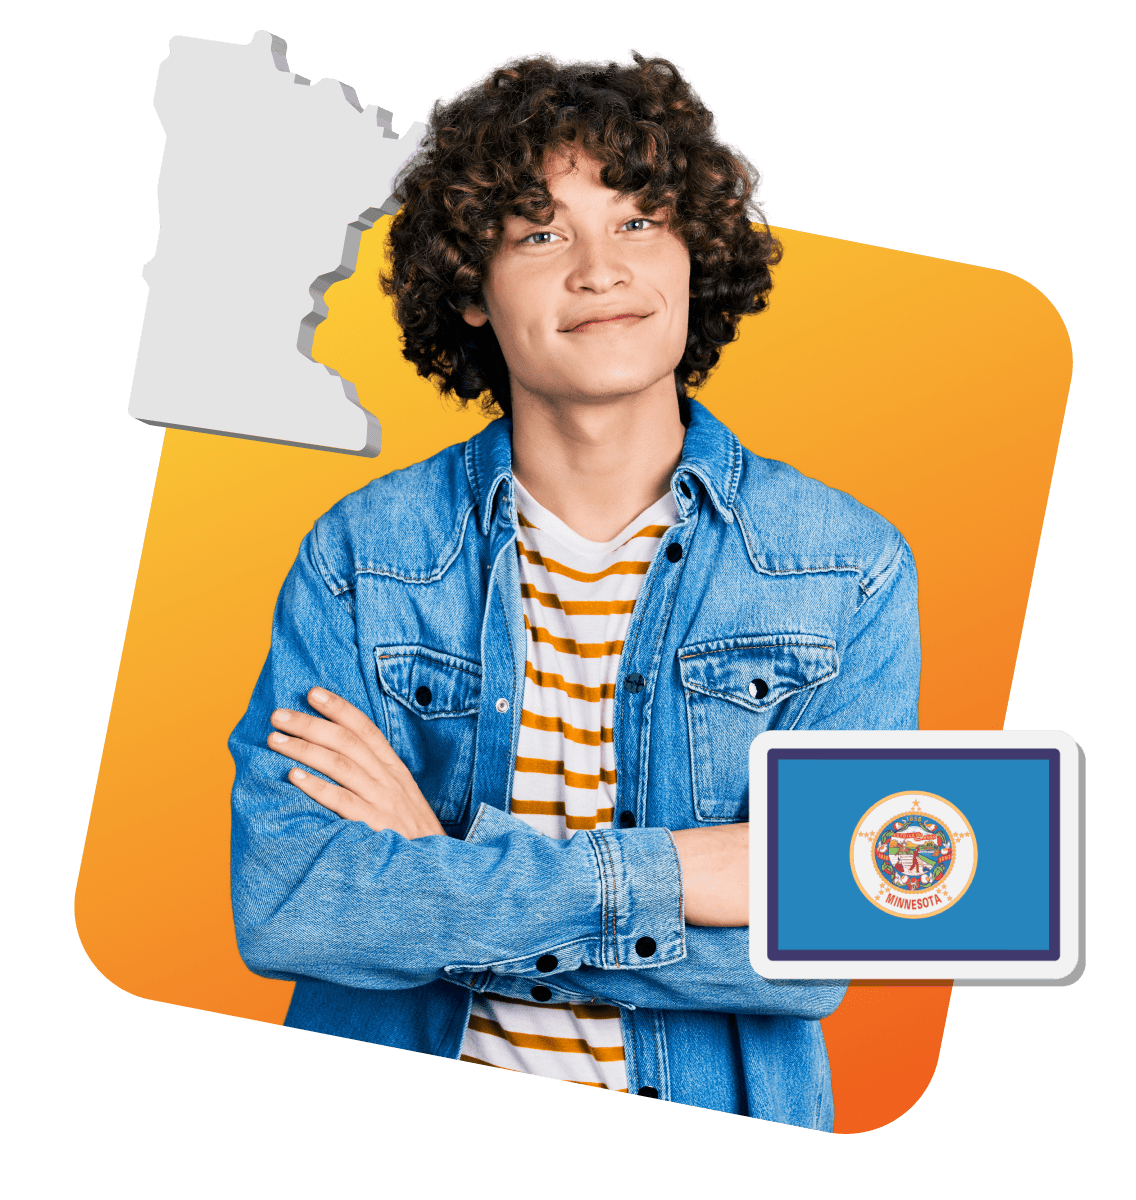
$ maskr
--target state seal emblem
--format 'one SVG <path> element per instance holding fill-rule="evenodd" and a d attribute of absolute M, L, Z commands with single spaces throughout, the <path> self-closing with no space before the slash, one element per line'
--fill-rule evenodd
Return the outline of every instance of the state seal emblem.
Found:
<path fill-rule="evenodd" d="M 873 905 L 894 916 L 906 918 L 930 917 L 946 910 L 960 899 L 972 881 L 977 863 L 977 850 L 974 833 L 962 812 L 946 798 L 927 792 L 901 792 L 882 798 L 863 815 L 853 834 L 850 851 L 851 871 L 860 890 Z"/>

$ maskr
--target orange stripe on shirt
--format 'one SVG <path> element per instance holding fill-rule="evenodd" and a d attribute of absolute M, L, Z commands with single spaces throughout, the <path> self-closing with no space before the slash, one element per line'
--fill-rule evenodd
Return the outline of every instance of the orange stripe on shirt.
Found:
<path fill-rule="evenodd" d="M 588 830 L 595 829 L 599 823 L 612 822 L 614 815 L 614 807 L 596 808 L 594 815 L 579 815 L 567 814 L 564 801 L 545 801 L 521 800 L 514 797 L 510 801 L 510 812 L 515 815 L 527 815 L 564 817 L 566 829 L 579 829 Z"/>
<path fill-rule="evenodd" d="M 593 582 L 615 575 L 639 575 L 646 574 L 650 564 L 646 561 L 617 562 L 598 572 L 587 572 L 576 569 L 550 558 L 544 557 L 538 550 L 528 548 L 518 541 L 518 553 L 535 566 L 541 566 L 551 574 L 560 575 L 578 582 Z"/>
<path fill-rule="evenodd" d="M 551 717 L 533 713 L 522 709 L 521 725 L 542 731 L 561 733 L 565 739 L 579 744 L 595 746 L 604 742 L 613 743 L 613 727 L 604 727 L 599 730 L 580 729 L 562 720 L 559 716 Z"/>
<path fill-rule="evenodd" d="M 632 613 L 635 600 L 591 601 L 562 601 L 555 593 L 539 591 L 533 584 L 521 583 L 521 597 L 537 600 L 542 606 L 561 610 L 570 615 L 603 615 Z"/>
<path fill-rule="evenodd" d="M 597 1061 L 604 1062 L 624 1061 L 625 1057 L 623 1046 L 590 1046 L 584 1039 L 566 1038 L 504 1030 L 499 1023 L 475 1014 L 470 1015 L 469 1028 L 474 1031 L 502 1038 L 511 1044 L 520 1048 L 545 1050 L 560 1053 L 588 1054 Z"/>
<path fill-rule="evenodd" d="M 622 639 L 599 643 L 579 643 L 571 638 L 560 638 L 541 626 L 533 625 L 525 613 L 524 621 L 534 643 L 541 643 L 550 645 L 559 652 L 571 654 L 583 658 L 599 658 L 621 654 L 624 644 Z"/>
<path fill-rule="evenodd" d="M 615 769 L 600 768 L 599 774 L 587 774 L 566 769 L 563 761 L 546 759 L 535 757 L 524 757 L 518 756 L 515 763 L 515 772 L 522 772 L 557 775 L 564 775 L 566 786 L 587 789 L 597 789 L 600 781 L 614 785 L 617 781 Z"/>
<path fill-rule="evenodd" d="M 596 686 L 589 686 L 565 681 L 562 675 L 554 673 L 538 671 L 530 663 L 526 662 L 526 677 L 541 687 L 553 688 L 564 692 L 571 697 L 597 703 L 601 699 L 613 699 L 615 694 L 615 683 L 606 683 Z"/>

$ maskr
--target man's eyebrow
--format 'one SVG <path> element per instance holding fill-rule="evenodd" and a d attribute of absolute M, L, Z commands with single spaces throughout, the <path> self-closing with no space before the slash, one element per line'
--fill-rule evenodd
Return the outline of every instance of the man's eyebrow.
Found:
<path fill-rule="evenodd" d="M 515 208 L 511 208 L 507 215 L 519 217 L 533 224 L 543 224 L 548 221 L 532 217 L 520 212 Z M 559 212 L 566 212 L 570 211 L 570 206 L 566 204 L 559 204 L 555 202 L 549 207 L 552 218 Z"/>
<path fill-rule="evenodd" d="M 631 201 L 640 212 L 644 211 L 640 199 L 631 193 L 624 193 L 613 190 L 614 194 L 610 204 L 615 205 L 626 200 Z M 548 220 L 540 220 L 519 212 L 515 208 L 510 210 L 507 215 L 520 217 L 532 224 L 547 224 Z M 554 201 L 551 207 L 551 216 L 555 217 L 558 212 L 571 212 L 571 206 L 567 203 Z"/>

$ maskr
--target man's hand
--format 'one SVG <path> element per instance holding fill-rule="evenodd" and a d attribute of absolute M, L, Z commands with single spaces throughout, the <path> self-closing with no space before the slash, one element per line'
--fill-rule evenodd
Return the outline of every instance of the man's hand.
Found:
<path fill-rule="evenodd" d="M 332 784 L 297 767 L 289 771 L 288 780 L 316 802 L 348 820 L 362 821 L 378 832 L 390 828 L 408 839 L 445 833 L 408 769 L 394 752 L 386 738 L 363 712 L 323 688 L 312 688 L 307 695 L 308 703 L 324 717 L 315 717 L 285 709 L 275 710 L 270 721 L 277 731 L 268 736 L 269 748 L 336 781 Z"/>
<path fill-rule="evenodd" d="M 685 918 L 687 924 L 706 926 L 749 926 L 749 843 L 747 822 L 682 830 L 672 833 L 682 868 Z"/>

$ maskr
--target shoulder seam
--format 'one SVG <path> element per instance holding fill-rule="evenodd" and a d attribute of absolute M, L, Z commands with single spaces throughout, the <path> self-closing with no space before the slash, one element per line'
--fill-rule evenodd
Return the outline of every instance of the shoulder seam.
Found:
<path fill-rule="evenodd" d="M 891 525 L 898 543 L 895 552 L 881 569 L 875 574 L 861 579 L 860 586 L 865 595 L 865 599 L 869 598 L 882 588 L 897 570 L 905 552 L 911 553 L 906 539 Z"/>
<path fill-rule="evenodd" d="M 353 582 L 338 578 L 328 567 L 325 556 L 320 545 L 319 532 L 319 520 L 310 531 L 309 542 L 313 561 L 325 584 L 333 595 L 337 596 L 353 589 Z"/>

